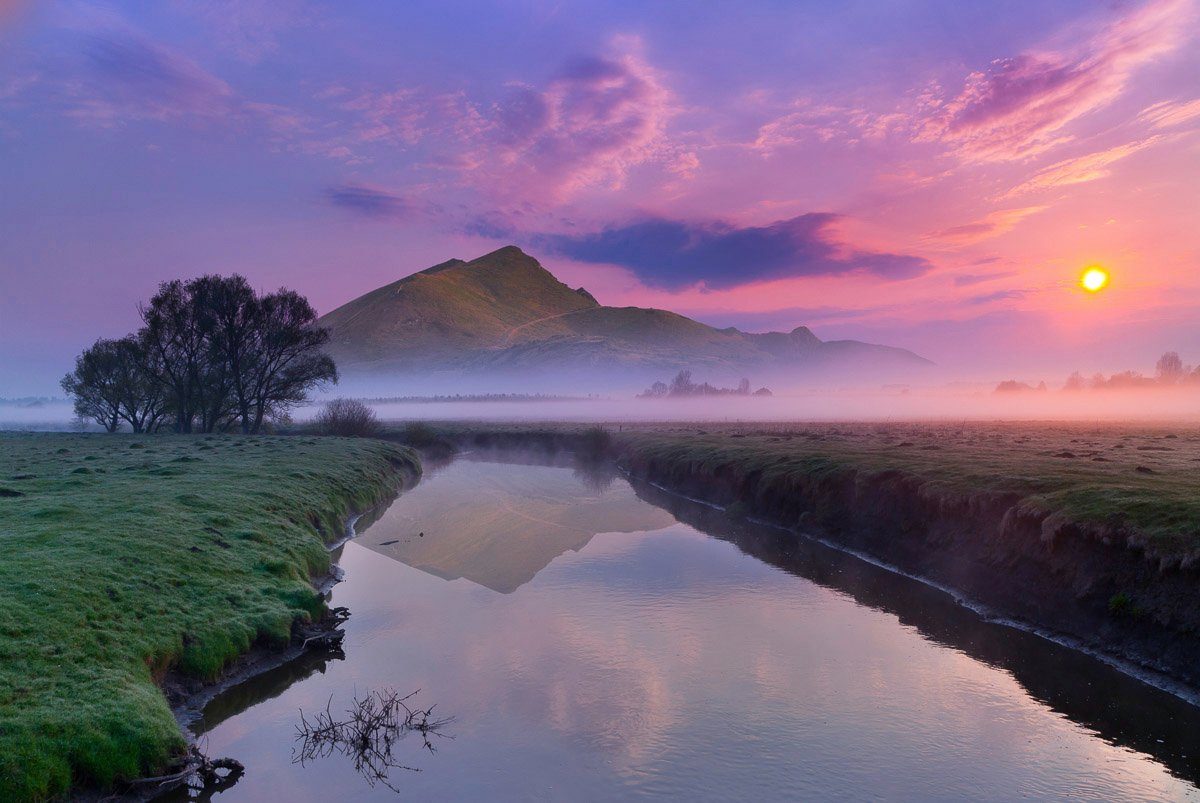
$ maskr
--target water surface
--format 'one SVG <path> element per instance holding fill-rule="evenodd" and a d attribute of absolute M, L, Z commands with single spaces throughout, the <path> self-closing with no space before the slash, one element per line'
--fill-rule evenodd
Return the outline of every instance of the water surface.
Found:
<path fill-rule="evenodd" d="M 615 478 L 569 468 L 458 460 L 399 498 L 339 554 L 347 579 L 333 590 L 332 604 L 351 608 L 343 659 L 313 655 L 235 689 L 211 703 L 200 726 L 210 754 L 237 757 L 247 772 L 220 800 L 386 800 L 397 793 L 364 780 L 343 756 L 293 764 L 297 711 L 344 707 L 356 693 L 392 687 L 456 717 L 431 755 L 411 736 L 398 746 L 397 757 L 420 772 L 394 771 L 389 779 L 407 796 L 449 800 L 611 800 L 655 796 L 694 800 L 761 799 L 1199 799 L 1200 718 L 1195 708 L 1087 658 L 1015 629 L 987 623 L 940 592 L 795 535 L 728 520 L 717 511 Z"/>

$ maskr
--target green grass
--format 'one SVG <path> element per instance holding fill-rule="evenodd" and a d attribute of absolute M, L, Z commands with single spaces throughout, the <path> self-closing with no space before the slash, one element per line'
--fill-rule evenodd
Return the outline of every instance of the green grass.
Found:
<path fill-rule="evenodd" d="M 114 782 L 160 770 L 185 744 L 157 682 L 170 668 L 204 679 L 215 678 L 229 661 L 256 643 L 286 646 L 293 621 L 317 615 L 324 604 L 309 581 L 329 568 L 324 538 L 340 534 L 346 515 L 386 496 L 396 486 L 398 469 L 420 470 L 411 451 L 376 441 L 306 438 L 0 434 L 0 800 L 38 799 L 62 793 L 74 786 L 110 787 Z"/>

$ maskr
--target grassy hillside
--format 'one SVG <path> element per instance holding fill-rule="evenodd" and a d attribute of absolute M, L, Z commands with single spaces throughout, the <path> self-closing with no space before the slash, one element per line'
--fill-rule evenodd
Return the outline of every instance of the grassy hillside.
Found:
<path fill-rule="evenodd" d="M 160 769 L 184 742 L 156 681 L 171 667 L 200 678 L 214 678 L 229 661 L 255 643 L 288 644 L 292 622 L 318 614 L 323 604 L 309 581 L 329 568 L 323 537 L 340 534 L 347 513 L 384 497 L 395 488 L 400 471 L 420 471 L 410 451 L 380 442 L 306 438 L 45 435 L 0 435 L 0 745 L 0 800 L 36 799 L 63 792 L 73 784 L 103 785 Z"/>
<path fill-rule="evenodd" d="M 514 328 L 533 321 L 595 306 L 594 301 L 562 284 L 536 262 L 511 246 L 467 263 L 455 259 L 377 289 L 330 312 L 319 322 L 333 331 L 331 350 L 341 363 L 383 360 L 425 362 L 444 359 L 475 350 L 503 348 L 515 337 Z"/>
<path fill-rule="evenodd" d="M 849 341 L 826 344 L 802 327 L 787 333 L 747 334 L 732 328 L 718 329 L 675 313 L 657 309 L 600 306 L 589 294 L 567 287 L 531 257 L 511 245 L 469 262 L 451 260 L 378 289 L 335 309 L 320 320 L 332 333 L 330 351 L 346 373 L 354 375 L 442 368 L 480 372 L 554 368 L 641 367 L 668 374 L 683 368 L 707 368 L 734 374 L 756 368 L 865 369 L 874 373 L 918 368 L 929 363 L 908 351 Z"/>

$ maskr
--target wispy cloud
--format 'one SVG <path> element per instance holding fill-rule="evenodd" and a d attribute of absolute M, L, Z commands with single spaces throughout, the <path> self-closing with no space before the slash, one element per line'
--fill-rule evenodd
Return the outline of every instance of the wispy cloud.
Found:
<path fill-rule="evenodd" d="M 924 239 L 955 247 L 968 245 L 1000 235 L 1013 229 L 1023 219 L 1044 210 L 1046 206 L 1028 206 L 1030 207 L 1001 210 L 990 213 L 980 220 L 929 233 Z"/>
<path fill-rule="evenodd" d="M 308 23 L 315 14 L 304 0 L 175 0 L 175 6 L 199 20 L 213 32 L 212 44 L 247 63 L 255 64 L 280 49 L 279 37 L 280 33 Z"/>
<path fill-rule="evenodd" d="M 384 189 L 361 184 L 343 183 L 326 188 L 324 194 L 327 201 L 333 205 L 358 215 L 378 219 L 393 220 L 409 217 L 415 209 L 409 199 Z"/>
<path fill-rule="evenodd" d="M 1026 291 L 1018 289 L 1007 289 L 973 296 L 965 300 L 965 303 L 975 306 L 988 304 L 999 301 L 1021 299 L 1027 295 Z"/>
<path fill-rule="evenodd" d="M 1032 192 L 1093 181 L 1110 176 L 1112 165 L 1138 152 L 1154 145 L 1162 140 L 1162 136 L 1153 136 L 1146 139 L 1116 146 L 1100 151 L 1061 161 L 1051 165 L 1037 172 L 1028 180 L 1008 191 L 1003 197 L 1008 198 Z"/>
<path fill-rule="evenodd" d="M 134 119 L 170 120 L 184 118 L 219 118 L 230 113 L 235 103 L 235 94 L 229 85 L 204 70 L 188 58 L 133 33 L 114 29 L 87 34 L 83 37 L 81 50 L 85 61 L 85 68 L 76 80 L 67 84 L 66 91 L 72 102 L 69 116 L 100 125 L 111 125 Z"/>
<path fill-rule="evenodd" d="M 833 229 L 840 216 L 826 213 L 812 213 L 762 226 L 739 227 L 721 222 L 693 222 L 653 218 L 582 235 L 543 235 L 539 243 L 560 254 L 578 261 L 618 265 L 632 270 L 647 286 L 675 289 L 701 284 L 710 290 L 781 278 L 868 273 L 889 280 L 910 278 L 927 272 L 932 267 L 923 257 L 858 249 L 840 240 Z"/>
<path fill-rule="evenodd" d="M 637 54 L 637 43 L 626 40 L 614 56 L 583 55 L 565 62 L 542 87 L 523 83 L 510 84 L 503 98 L 493 103 L 481 103 L 462 91 L 442 93 L 403 87 L 381 92 L 357 92 L 341 87 L 330 87 L 322 98 L 357 117 L 340 153 L 362 159 L 363 149 L 378 146 L 422 149 L 426 166 L 454 172 L 462 182 L 510 198 L 561 199 L 589 186 L 620 187 L 633 167 L 654 161 L 681 177 L 698 168 L 697 156 L 666 141 L 666 126 L 675 111 L 674 100 L 661 75 Z"/>
<path fill-rule="evenodd" d="M 1073 51 L 1051 50 L 1025 53 L 993 62 L 987 70 L 969 74 L 960 93 L 946 100 L 936 92 L 927 97 L 926 119 L 917 137 L 921 140 L 948 143 L 963 159 L 984 161 L 1020 159 L 1035 155 L 1070 139 L 1065 126 L 1087 113 L 1108 105 L 1123 92 L 1132 73 L 1140 66 L 1180 45 L 1194 15 L 1190 0 L 1160 0 L 1118 19 Z"/>
<path fill-rule="evenodd" d="M 1200 98 L 1189 101 L 1166 101 L 1155 104 L 1142 111 L 1137 118 L 1159 129 L 1170 128 L 1200 119 Z"/>
<path fill-rule="evenodd" d="M 956 287 L 971 286 L 1017 275 L 1015 271 L 997 271 L 997 272 L 966 274 L 959 274 L 954 277 L 953 282 Z"/>

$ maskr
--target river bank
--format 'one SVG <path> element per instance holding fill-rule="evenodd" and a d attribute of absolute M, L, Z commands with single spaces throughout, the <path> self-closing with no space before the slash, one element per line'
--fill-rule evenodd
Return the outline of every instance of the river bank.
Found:
<path fill-rule="evenodd" d="M 325 616 L 325 600 L 315 584 L 331 570 L 326 544 L 342 535 L 349 517 L 382 501 L 421 472 L 413 451 L 382 442 L 309 438 L 44 435 L 0 435 L 0 527 L 6 558 L 0 565 L 0 605 L 6 613 L 0 643 L 0 799 L 43 799 L 77 788 L 110 788 L 120 781 L 160 772 L 188 748 L 163 689 L 175 689 L 177 701 L 245 666 L 237 662 L 248 653 L 285 651 L 303 629 Z"/>
<path fill-rule="evenodd" d="M 1200 483 L 1200 434 L 1195 427 L 1130 427 L 1054 424 L 818 424 L 625 424 L 610 426 L 602 436 L 595 428 L 566 424 L 452 424 L 438 426 L 440 435 L 472 450 L 524 448 L 539 453 L 575 451 L 616 461 L 634 477 L 725 509 L 823 539 L 938 585 L 1026 627 L 1195 688 L 1200 686 Z"/>

